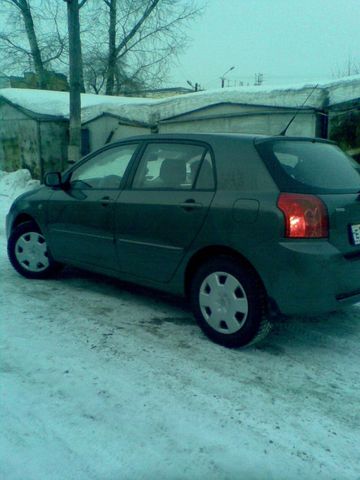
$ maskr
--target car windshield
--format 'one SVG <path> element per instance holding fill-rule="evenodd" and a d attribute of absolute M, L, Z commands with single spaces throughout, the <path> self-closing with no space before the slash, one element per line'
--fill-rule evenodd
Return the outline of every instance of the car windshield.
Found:
<path fill-rule="evenodd" d="M 271 164 L 271 169 L 281 184 L 281 187 L 285 187 L 284 183 L 291 187 L 292 191 L 303 191 L 305 187 L 317 192 L 352 191 L 360 191 L 360 166 L 335 145 L 323 142 L 294 140 L 289 141 L 283 140 L 277 140 L 270 142 L 265 142 L 257 146 L 267 164 Z"/>

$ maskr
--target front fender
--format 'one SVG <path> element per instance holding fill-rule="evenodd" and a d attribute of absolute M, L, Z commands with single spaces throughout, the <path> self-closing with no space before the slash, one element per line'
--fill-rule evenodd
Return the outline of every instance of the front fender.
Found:
<path fill-rule="evenodd" d="M 46 230 L 47 212 L 47 201 L 52 194 L 52 190 L 45 187 L 39 187 L 39 188 L 23 193 L 14 200 L 6 217 L 6 234 L 8 239 L 14 227 L 25 221 L 32 220 L 36 222 L 42 231 Z"/>

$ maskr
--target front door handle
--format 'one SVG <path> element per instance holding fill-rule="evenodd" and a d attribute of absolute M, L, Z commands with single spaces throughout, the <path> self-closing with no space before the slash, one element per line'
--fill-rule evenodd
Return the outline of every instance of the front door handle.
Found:
<path fill-rule="evenodd" d="M 105 207 L 107 207 L 111 202 L 112 204 L 112 199 L 108 196 L 104 196 L 106 197 L 101 198 L 101 205 Z"/>
<path fill-rule="evenodd" d="M 196 202 L 194 199 L 189 199 L 184 202 L 179 204 L 180 207 L 187 211 L 190 211 L 194 209 L 202 208 L 204 204 Z"/>

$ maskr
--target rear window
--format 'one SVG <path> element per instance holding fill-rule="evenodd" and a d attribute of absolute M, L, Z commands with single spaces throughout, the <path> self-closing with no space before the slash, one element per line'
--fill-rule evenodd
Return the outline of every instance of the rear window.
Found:
<path fill-rule="evenodd" d="M 276 140 L 259 143 L 257 147 L 280 189 L 295 192 L 333 193 L 338 192 L 356 192 L 360 190 L 360 166 L 335 145 L 316 141 Z"/>

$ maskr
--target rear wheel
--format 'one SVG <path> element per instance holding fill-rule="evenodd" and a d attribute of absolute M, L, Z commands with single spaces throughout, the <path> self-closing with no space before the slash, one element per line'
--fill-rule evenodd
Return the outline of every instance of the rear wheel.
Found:
<path fill-rule="evenodd" d="M 45 238 L 35 222 L 30 221 L 22 224 L 15 228 L 9 238 L 8 245 L 8 255 L 11 263 L 18 272 L 25 277 L 35 279 L 47 278 L 54 274 L 61 266 L 52 258 L 47 246 Z"/>
<path fill-rule="evenodd" d="M 262 340 L 270 331 L 271 325 L 265 314 L 266 296 L 263 288 L 253 272 L 249 269 L 241 265 L 234 259 L 227 257 L 220 257 L 204 263 L 194 275 L 190 288 L 191 300 L 194 313 L 200 327 L 210 339 L 224 346 L 232 348 L 244 346 Z"/>

